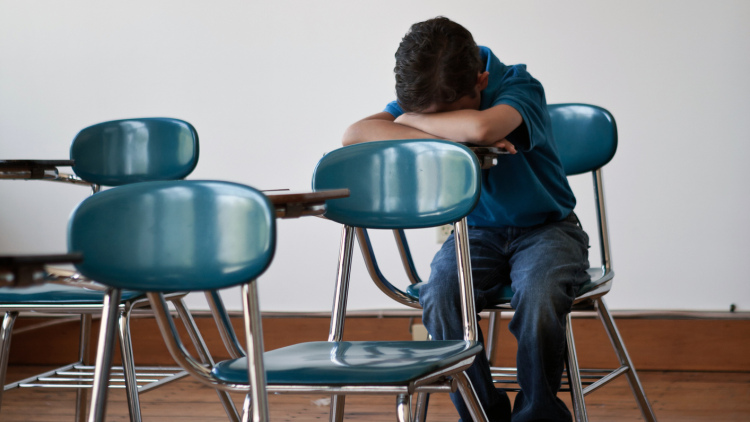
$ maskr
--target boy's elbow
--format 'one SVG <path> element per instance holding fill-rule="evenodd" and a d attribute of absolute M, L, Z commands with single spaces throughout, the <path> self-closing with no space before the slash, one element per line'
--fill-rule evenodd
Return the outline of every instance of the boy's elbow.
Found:
<path fill-rule="evenodd" d="M 342 141 L 341 142 L 343 146 L 346 146 L 354 144 L 358 142 L 358 137 L 357 135 L 358 131 L 356 127 L 358 123 L 356 123 L 349 126 L 345 131 L 342 137 Z"/>

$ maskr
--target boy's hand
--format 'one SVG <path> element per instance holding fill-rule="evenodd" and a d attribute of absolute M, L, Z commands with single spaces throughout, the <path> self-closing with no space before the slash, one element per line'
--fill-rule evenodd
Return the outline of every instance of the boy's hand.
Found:
<path fill-rule="evenodd" d="M 515 154 L 518 152 L 517 151 L 514 145 L 505 139 L 498 141 L 492 145 L 490 146 L 500 148 L 506 151 L 511 154 Z"/>

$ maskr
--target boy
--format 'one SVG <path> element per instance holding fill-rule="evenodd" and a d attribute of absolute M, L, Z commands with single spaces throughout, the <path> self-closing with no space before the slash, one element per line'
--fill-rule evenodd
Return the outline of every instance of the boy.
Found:
<path fill-rule="evenodd" d="M 505 392 L 494 387 L 485 355 L 480 353 L 467 373 L 491 421 L 570 421 L 571 413 L 556 395 L 560 387 L 566 347 L 565 333 L 566 315 L 570 311 L 577 287 L 588 280 L 588 236 L 581 228 L 573 211 L 575 200 L 562 167 L 552 135 L 543 87 L 526 70 L 525 65 L 505 66 L 487 47 L 478 47 L 468 30 L 442 16 L 412 25 L 397 50 L 395 71 L 397 100 L 387 105 L 384 111 L 354 123 L 344 134 L 343 145 L 377 140 L 435 138 L 501 147 L 511 153 L 499 156 L 497 165 L 482 172 L 482 190 L 480 202 L 468 218 L 470 246 L 477 312 L 494 303 L 502 286 L 510 284 L 514 292 L 511 304 L 515 312 L 509 328 L 518 341 L 517 367 L 521 392 L 516 396 L 512 413 L 509 398 Z M 429 281 L 419 291 L 424 323 L 433 339 L 462 339 L 462 329 L 453 236 L 451 235 L 433 259 Z M 452 399 L 463 421 L 472 420 L 459 394 L 453 394 Z"/>

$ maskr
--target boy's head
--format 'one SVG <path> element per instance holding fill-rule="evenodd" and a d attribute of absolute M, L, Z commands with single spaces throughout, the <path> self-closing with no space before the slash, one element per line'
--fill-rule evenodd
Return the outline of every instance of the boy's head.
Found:
<path fill-rule="evenodd" d="M 396 91 L 398 103 L 405 112 L 446 111 L 450 109 L 467 108 L 478 108 L 479 100 L 479 91 L 485 87 L 487 75 L 483 73 L 483 65 L 478 48 L 470 32 L 460 25 L 444 17 L 439 17 L 412 25 L 400 44 L 396 54 L 396 65 L 394 69 L 396 80 Z"/>

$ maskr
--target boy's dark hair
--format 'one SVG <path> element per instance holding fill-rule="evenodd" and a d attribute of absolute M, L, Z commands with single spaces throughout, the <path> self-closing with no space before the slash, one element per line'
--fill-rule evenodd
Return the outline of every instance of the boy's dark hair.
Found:
<path fill-rule="evenodd" d="M 396 53 L 396 65 L 394 69 L 396 81 L 396 92 L 398 103 L 405 112 L 418 112 L 435 104 L 446 104 L 451 103 L 467 95 L 475 95 L 474 88 L 477 82 L 477 75 L 482 71 L 483 65 L 478 48 L 470 32 L 462 26 L 444 17 L 437 17 L 432 19 L 412 25 L 402 40 Z"/>

